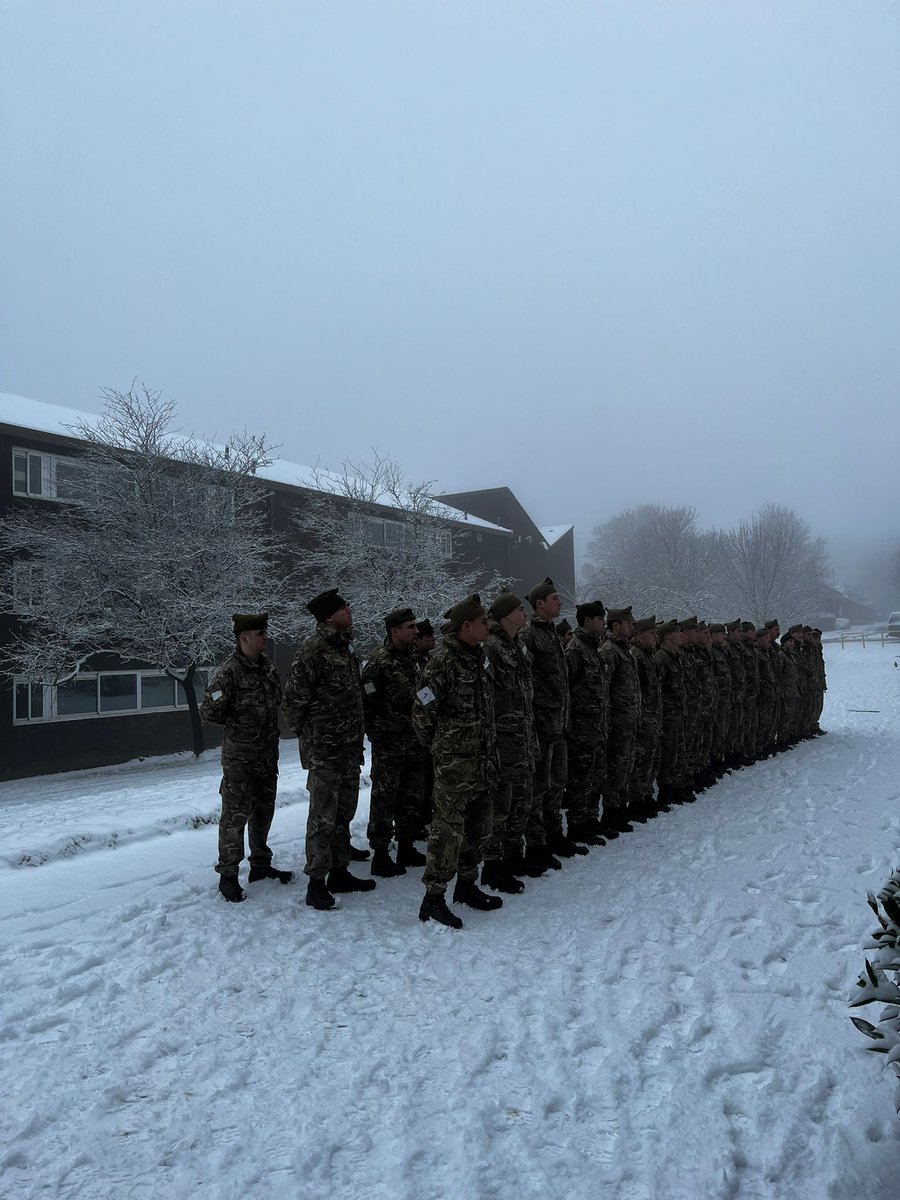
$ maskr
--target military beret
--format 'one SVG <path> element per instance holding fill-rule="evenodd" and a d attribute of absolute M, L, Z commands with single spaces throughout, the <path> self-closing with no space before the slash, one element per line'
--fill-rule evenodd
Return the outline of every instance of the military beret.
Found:
<path fill-rule="evenodd" d="M 808 625 L 804 624 L 802 627 L 802 631 L 803 633 L 812 632 L 812 627 Z"/>
<path fill-rule="evenodd" d="M 517 595 L 507 589 L 503 589 L 494 600 L 490 606 L 488 614 L 493 620 L 498 621 L 509 615 L 517 609 L 523 606 L 523 600 Z"/>
<path fill-rule="evenodd" d="M 572 632 L 572 628 L 568 620 L 564 618 L 556 625 L 556 632 L 559 637 L 563 637 L 567 634 Z"/>
<path fill-rule="evenodd" d="M 803 627 L 801 623 L 796 623 L 789 627 L 788 632 L 790 634 L 795 634 L 802 631 Z"/>
<path fill-rule="evenodd" d="M 544 581 L 532 587 L 526 595 L 526 598 L 534 609 L 537 602 L 545 599 L 558 591 L 551 578 L 547 577 Z"/>
<path fill-rule="evenodd" d="M 740 628 L 741 624 L 740 617 L 726 623 L 726 631 L 730 633 L 736 631 Z"/>
<path fill-rule="evenodd" d="M 661 641 L 671 634 L 679 631 L 679 622 L 671 620 L 660 623 L 657 627 L 657 633 Z"/>
<path fill-rule="evenodd" d="M 780 641 L 783 646 L 789 642 L 793 642 L 796 640 L 793 634 L 789 631 L 782 635 Z"/>
<path fill-rule="evenodd" d="M 741 630 L 744 632 L 756 632 L 756 627 L 752 622 L 748 621 L 742 621 L 741 624 Z"/>
<path fill-rule="evenodd" d="M 708 627 L 711 633 L 721 633 L 723 634 L 727 632 L 725 623 L 711 623 Z"/>
<path fill-rule="evenodd" d="M 653 615 L 637 620 L 635 620 L 633 624 L 634 633 L 644 632 L 648 630 L 655 630 L 656 626 L 656 617 Z"/>
<path fill-rule="evenodd" d="M 632 605 L 617 609 L 608 609 L 606 614 L 607 618 L 607 623 L 610 627 L 613 623 L 633 620 Z"/>
<path fill-rule="evenodd" d="M 434 630 L 430 620 L 426 618 L 417 622 L 417 631 L 420 636 L 434 636 Z"/>
<path fill-rule="evenodd" d="M 765 622 L 765 629 L 775 629 L 779 628 L 779 621 L 776 619 L 770 619 Z"/>
<path fill-rule="evenodd" d="M 415 615 L 412 609 L 407 607 L 402 609 L 395 610 L 387 615 L 384 619 L 385 627 L 388 632 L 397 627 L 408 622 L 415 620 Z"/>
<path fill-rule="evenodd" d="M 333 588 L 318 595 L 307 603 L 306 607 L 319 623 L 323 622 L 348 603 L 340 594 L 337 588 Z"/>
<path fill-rule="evenodd" d="M 708 628 L 707 624 L 705 620 L 699 620 L 696 627 L 700 630 L 705 630 Z"/>
<path fill-rule="evenodd" d="M 464 622 L 474 620 L 486 614 L 478 594 L 474 594 L 453 606 L 443 615 L 448 622 L 450 630 L 457 630 Z"/>
<path fill-rule="evenodd" d="M 688 631 L 696 628 L 696 618 L 687 618 L 677 622 L 680 631 Z"/>
<path fill-rule="evenodd" d="M 268 621 L 268 613 L 250 614 L 237 614 L 232 614 L 233 630 L 235 637 L 244 632 L 266 630 Z"/>
<path fill-rule="evenodd" d="M 576 605 L 576 620 L 579 626 L 583 626 L 586 619 L 606 615 L 606 609 L 600 600 L 589 601 Z"/>
<path fill-rule="evenodd" d="M 821 637 L 822 633 L 822 630 L 817 628 L 813 628 L 812 632 L 816 635 L 820 637 Z"/>

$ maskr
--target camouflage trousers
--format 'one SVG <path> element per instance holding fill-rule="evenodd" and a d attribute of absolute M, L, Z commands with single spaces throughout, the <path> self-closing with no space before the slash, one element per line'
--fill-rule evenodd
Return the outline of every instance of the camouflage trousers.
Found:
<path fill-rule="evenodd" d="M 721 761 L 726 754 L 730 711 L 725 704 L 717 708 L 713 723 L 712 738 L 710 752 L 712 761 L 716 762 Z"/>
<path fill-rule="evenodd" d="M 532 806 L 532 776 L 530 771 L 526 770 L 510 775 L 502 774 L 493 797 L 492 818 L 492 832 L 484 853 L 485 860 L 497 860 L 522 852 L 524 835 Z"/>
<path fill-rule="evenodd" d="M 350 823 L 355 815 L 358 801 L 360 768 L 352 751 L 348 751 L 347 758 L 313 762 L 308 771 L 309 810 L 306 833 L 306 863 L 305 872 L 310 878 L 324 879 L 331 868 L 347 867 L 350 860 Z"/>
<path fill-rule="evenodd" d="M 629 803 L 640 803 L 653 794 L 653 785 L 658 773 L 660 762 L 660 733 L 653 731 L 639 731 L 636 736 L 635 743 L 634 763 L 628 787 Z"/>
<path fill-rule="evenodd" d="M 268 763 L 257 767 L 247 764 L 225 764 L 219 791 L 223 801 L 218 833 L 218 860 L 215 870 L 222 875 L 237 877 L 240 864 L 244 856 L 244 831 L 246 827 L 249 846 L 249 860 L 252 868 L 270 866 L 273 857 L 267 839 L 274 815 L 277 781 L 277 768 Z"/>
<path fill-rule="evenodd" d="M 443 894 L 455 874 L 461 879 L 474 881 L 492 832 L 492 795 L 495 789 L 486 778 L 473 778 L 467 773 L 472 769 L 469 761 L 435 763 L 434 809 L 427 849 L 423 882 L 428 893 Z"/>
<path fill-rule="evenodd" d="M 659 744 L 659 765 L 657 776 L 659 784 L 666 787 L 682 787 L 685 782 L 684 747 L 682 725 L 678 722 L 664 717 Z"/>
<path fill-rule="evenodd" d="M 779 745 L 786 745 L 791 743 L 796 736 L 795 727 L 796 698 L 782 698 L 779 707 L 779 719 L 777 735 Z"/>
<path fill-rule="evenodd" d="M 744 734 L 742 743 L 743 753 L 749 757 L 753 757 L 755 753 L 759 714 L 757 703 L 750 704 L 744 703 Z"/>
<path fill-rule="evenodd" d="M 759 706 L 755 748 L 757 755 L 761 755 L 774 740 L 777 715 L 773 703 L 767 703 Z"/>
<path fill-rule="evenodd" d="M 696 731 L 695 756 L 694 772 L 704 771 L 708 766 L 711 758 L 711 751 L 713 739 L 713 721 L 714 717 L 711 712 L 701 712 Z"/>
<path fill-rule="evenodd" d="M 420 827 L 429 826 L 432 821 L 434 781 L 434 764 L 431 752 L 425 749 L 423 753 L 422 788 L 422 794 L 420 804 Z"/>
<path fill-rule="evenodd" d="M 526 841 L 530 846 L 546 845 L 547 841 L 562 835 L 561 804 L 567 781 L 567 746 L 564 734 L 556 738 L 540 741 L 538 758 L 533 779 L 533 801 L 526 831 Z"/>
<path fill-rule="evenodd" d="M 603 801 L 605 808 L 623 808 L 627 806 L 629 782 L 634 763 L 635 752 L 636 726 L 611 724 L 606 749 L 606 776 L 604 784 Z"/>
<path fill-rule="evenodd" d="M 423 782 L 423 751 L 418 742 L 408 739 L 378 740 L 372 747 L 371 792 L 367 838 L 373 849 L 386 848 L 394 836 L 399 841 L 413 840 L 420 829 Z"/>
<path fill-rule="evenodd" d="M 605 778 L 606 758 L 606 743 L 578 741 L 570 738 L 567 747 L 567 782 L 564 802 L 567 810 L 568 826 L 579 825 L 592 818 L 599 818 Z"/>

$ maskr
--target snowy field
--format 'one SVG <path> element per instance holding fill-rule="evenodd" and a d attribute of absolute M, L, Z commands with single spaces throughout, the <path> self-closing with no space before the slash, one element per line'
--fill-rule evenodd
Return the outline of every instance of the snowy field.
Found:
<path fill-rule="evenodd" d="M 1 1196 L 6 1200 L 59 1197 L 69 1200 L 432 1200 L 710 1200 L 721 1197 L 831 1200 L 900 1197 L 900 1133 L 889 1076 L 850 1024 L 846 1002 L 862 963 L 861 941 L 875 923 L 864 901 L 900 862 L 900 676 L 894 649 L 829 646 L 828 736 L 726 779 L 710 794 L 529 885 L 494 915 L 465 911 L 463 932 L 418 923 L 419 872 L 380 883 L 372 895 L 343 897 L 332 914 L 304 907 L 304 882 L 254 884 L 243 906 L 222 903 L 215 889 L 217 762 L 174 759 L 0 785 L 0 896 Z M 306 795 L 295 749 L 286 744 L 273 839 L 277 866 L 302 870 Z M 354 832 L 362 845 L 368 795 L 364 787 Z"/>

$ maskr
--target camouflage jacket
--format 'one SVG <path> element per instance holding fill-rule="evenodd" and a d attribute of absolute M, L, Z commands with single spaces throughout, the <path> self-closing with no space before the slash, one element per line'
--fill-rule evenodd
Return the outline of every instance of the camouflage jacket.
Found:
<path fill-rule="evenodd" d="M 445 637 L 442 647 L 431 656 L 422 677 L 413 712 L 413 724 L 420 743 L 431 748 L 436 770 L 458 777 L 460 781 L 491 781 L 495 776 L 498 766 L 494 711 L 492 669 L 482 646 L 469 648 L 452 633 Z"/>
<path fill-rule="evenodd" d="M 816 666 L 816 670 L 817 690 L 823 692 L 827 691 L 826 669 L 825 665 L 824 650 L 821 643 L 815 643 L 812 648 L 814 652 L 814 659 Z"/>
<path fill-rule="evenodd" d="M 685 646 L 680 650 L 682 673 L 682 678 L 685 696 L 685 720 L 692 725 L 700 716 L 700 682 L 698 664 L 694 646 Z"/>
<path fill-rule="evenodd" d="M 600 652 L 609 673 L 610 727 L 635 728 L 640 716 L 641 692 L 636 663 L 630 654 L 630 643 L 621 635 L 610 635 L 603 644 Z"/>
<path fill-rule="evenodd" d="M 718 692 L 713 661 L 710 651 L 706 646 L 698 645 L 694 650 L 694 662 L 698 691 L 698 705 L 700 714 L 706 719 L 710 718 L 716 711 L 718 696 Z"/>
<path fill-rule="evenodd" d="M 570 693 L 570 723 L 569 738 L 571 742 L 594 745 L 605 742 L 609 726 L 609 665 L 601 654 L 601 643 L 599 637 L 591 637 L 579 626 L 565 650 Z"/>
<path fill-rule="evenodd" d="M 756 648 L 748 642 L 743 642 L 739 644 L 744 670 L 744 683 L 743 700 L 745 708 L 753 708 L 758 705 L 759 687 L 759 672 Z"/>
<path fill-rule="evenodd" d="M 713 670 L 717 688 L 716 712 L 721 714 L 730 709 L 732 702 L 732 689 L 733 685 L 730 661 L 726 646 L 710 647 Z"/>
<path fill-rule="evenodd" d="M 813 650 L 809 643 L 801 643 L 796 651 L 798 664 L 798 683 L 800 695 L 812 695 L 816 690 L 816 675 Z"/>
<path fill-rule="evenodd" d="M 744 659 L 739 644 L 728 641 L 725 645 L 732 676 L 732 707 L 742 707 L 745 687 L 745 673 Z"/>
<path fill-rule="evenodd" d="M 656 651 L 632 644 L 631 652 L 636 664 L 641 696 L 641 713 L 637 731 L 642 735 L 651 736 L 659 734 L 662 726 L 662 699 L 660 679 L 655 660 Z"/>
<path fill-rule="evenodd" d="M 759 681 L 759 705 L 765 708 L 771 708 L 775 701 L 776 691 L 774 654 L 771 649 L 765 649 L 757 644 L 756 650 Z"/>
<path fill-rule="evenodd" d="M 779 698 L 783 701 L 793 701 L 797 699 L 799 692 L 798 670 L 796 653 L 785 645 L 778 647 L 777 655 L 778 667 L 777 672 L 778 692 Z"/>
<path fill-rule="evenodd" d="M 498 623 L 492 622 L 485 648 L 486 655 L 491 665 L 496 736 L 501 767 L 508 774 L 518 768 L 528 771 L 534 768 L 536 751 L 536 737 L 533 712 L 533 690 L 529 651 L 519 637 L 511 638 Z"/>
<path fill-rule="evenodd" d="M 659 680 L 663 728 L 679 727 L 683 723 L 686 707 L 686 697 L 682 672 L 683 656 L 680 650 L 675 650 L 663 647 L 657 650 L 654 656 L 654 662 Z"/>
<path fill-rule="evenodd" d="M 223 765 L 235 765 L 242 763 L 276 766 L 278 755 L 278 711 L 282 698 L 282 688 L 276 669 L 269 658 L 261 654 L 257 661 L 251 661 L 238 648 L 229 660 L 215 672 L 206 689 L 200 712 L 203 723 L 224 725 L 225 729 L 222 751 Z"/>
<path fill-rule="evenodd" d="M 565 660 L 564 648 L 553 623 L 533 616 L 529 624 L 519 635 L 531 654 L 532 674 L 534 689 L 534 706 L 535 726 L 540 739 L 552 739 L 564 734 L 568 727 L 568 677 Z"/>
<path fill-rule="evenodd" d="M 349 636 L 344 632 L 319 625 L 315 633 L 303 642 L 295 655 L 285 688 L 283 707 L 288 724 L 299 738 L 304 761 L 319 762 L 335 759 L 362 761 L 364 723 L 359 664 Z"/>
<path fill-rule="evenodd" d="M 381 741 L 412 741 L 418 744 L 412 725 L 412 716 L 415 694 L 419 687 L 420 668 L 413 647 L 396 647 L 387 639 L 372 655 L 362 670 L 361 680 L 366 733 L 373 743 Z"/>

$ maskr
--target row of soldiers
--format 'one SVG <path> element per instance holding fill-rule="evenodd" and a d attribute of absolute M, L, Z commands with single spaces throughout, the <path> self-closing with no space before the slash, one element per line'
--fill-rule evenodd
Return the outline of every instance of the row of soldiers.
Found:
<path fill-rule="evenodd" d="M 371 849 L 370 875 L 389 878 L 424 865 L 421 918 L 460 929 L 463 921 L 446 904 L 446 889 L 455 878 L 453 901 L 486 912 L 502 906 L 501 894 L 517 894 L 530 879 L 633 829 L 629 817 L 641 821 L 688 801 L 723 774 L 816 734 L 826 682 L 818 631 L 794 625 L 782 638 L 775 620 L 758 630 L 748 621 L 711 626 L 693 617 L 683 621 L 634 620 L 631 608 L 606 609 L 600 600 L 578 605 L 574 631 L 557 622 L 562 601 L 548 578 L 527 592 L 530 618 L 520 597 L 505 590 L 487 608 L 473 595 L 448 609 L 438 650 L 432 627 L 406 608 L 386 615 L 384 642 L 361 668 L 352 646 L 352 610 L 335 588 L 308 602 L 317 630 L 297 650 L 284 691 L 266 654 L 266 614 L 235 614 L 236 652 L 211 680 L 201 709 L 204 720 L 225 725 L 218 873 L 220 891 L 228 901 L 245 898 L 237 876 L 248 832 L 251 883 L 262 878 L 290 882 L 291 872 L 274 869 L 267 838 L 275 808 L 279 705 L 299 742 L 310 798 L 306 837 L 307 904 L 322 911 L 334 907 L 336 893 L 373 890 L 376 883 L 349 871 L 351 861 L 370 857 L 351 845 L 350 824 L 356 812 L 364 733 L 372 745 L 372 780 L 368 836 Z M 430 823 L 425 855 L 416 848 L 424 822 Z"/>

